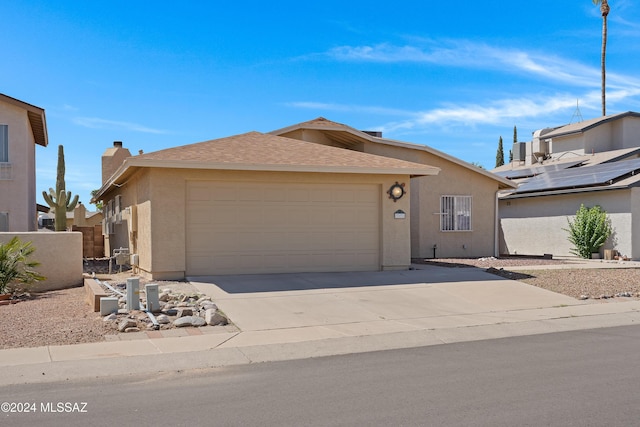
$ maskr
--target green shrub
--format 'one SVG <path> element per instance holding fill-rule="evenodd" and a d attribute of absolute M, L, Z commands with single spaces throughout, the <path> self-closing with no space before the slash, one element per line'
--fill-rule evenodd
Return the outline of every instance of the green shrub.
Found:
<path fill-rule="evenodd" d="M 583 258 L 590 258 L 592 253 L 598 252 L 612 232 L 610 220 L 607 216 L 606 212 L 602 210 L 600 206 L 595 206 L 591 208 L 587 208 L 582 204 L 576 213 L 576 217 L 573 222 L 568 219 L 569 229 L 565 229 L 569 234 L 569 241 L 575 246 L 570 252 Z"/>
<path fill-rule="evenodd" d="M 0 294 L 4 294 L 12 292 L 20 285 L 29 285 L 37 281 L 45 279 L 45 277 L 36 272 L 33 268 L 38 266 L 40 262 L 28 260 L 35 250 L 31 242 L 24 243 L 17 237 L 13 237 L 9 242 L 4 244 L 0 243 Z"/>

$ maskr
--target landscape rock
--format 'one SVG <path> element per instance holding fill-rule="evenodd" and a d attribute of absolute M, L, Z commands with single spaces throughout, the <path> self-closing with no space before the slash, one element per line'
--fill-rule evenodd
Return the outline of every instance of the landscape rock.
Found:
<path fill-rule="evenodd" d="M 127 328 L 137 327 L 137 323 L 134 319 L 126 318 L 120 322 L 118 326 L 118 330 L 121 332 L 125 332 Z"/>
<path fill-rule="evenodd" d="M 197 327 L 206 325 L 206 324 L 205 320 L 200 317 L 194 316 L 187 316 L 176 319 L 173 323 L 174 327 L 180 327 L 193 326 Z"/>
<path fill-rule="evenodd" d="M 103 321 L 112 321 L 117 320 L 117 316 L 116 313 L 111 313 L 103 318 Z"/>
<path fill-rule="evenodd" d="M 209 301 L 210 302 L 204 302 L 206 303 L 202 304 L 202 309 L 205 310 L 205 311 L 210 309 L 217 310 L 218 308 L 216 304 Z"/>
<path fill-rule="evenodd" d="M 170 322 L 170 321 L 169 317 L 165 314 L 161 314 L 157 316 L 156 315 L 156 320 L 157 320 L 159 324 L 169 324 Z"/>
<path fill-rule="evenodd" d="M 221 325 L 225 325 L 229 322 L 226 317 L 219 313 L 217 309 L 207 309 L 205 312 L 205 321 L 207 325 L 214 326 Z"/>
<path fill-rule="evenodd" d="M 193 316 L 193 308 L 191 307 L 178 307 L 177 312 L 177 314 L 176 314 L 178 318 L 189 316 Z"/>
<path fill-rule="evenodd" d="M 199 305 L 204 305 L 206 301 L 211 302 L 211 297 L 207 296 L 202 296 L 204 297 L 199 298 L 196 303 Z"/>
<path fill-rule="evenodd" d="M 140 329 L 137 327 L 129 327 L 124 330 L 125 333 L 136 332 L 140 332 Z"/>

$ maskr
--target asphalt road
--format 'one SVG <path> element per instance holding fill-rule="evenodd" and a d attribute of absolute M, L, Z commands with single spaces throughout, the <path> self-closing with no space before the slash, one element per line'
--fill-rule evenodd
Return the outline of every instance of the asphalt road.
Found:
<path fill-rule="evenodd" d="M 7 413 L 3 404 L 0 422 L 4 426 L 58 425 L 71 426 L 155 425 L 188 426 L 267 426 L 362 425 L 397 426 L 401 425 L 466 426 L 640 426 L 640 327 L 622 327 L 482 341 L 314 359 L 250 365 L 140 377 L 123 377 L 90 381 L 11 386 L 0 388 L 0 403 L 9 402 L 15 410 L 30 409 L 29 413 Z"/>

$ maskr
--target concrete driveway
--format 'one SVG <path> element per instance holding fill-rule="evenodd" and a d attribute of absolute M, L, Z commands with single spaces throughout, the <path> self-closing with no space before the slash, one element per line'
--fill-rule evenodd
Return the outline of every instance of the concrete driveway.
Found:
<path fill-rule="evenodd" d="M 475 268 L 450 268 L 420 265 L 414 270 L 404 271 L 246 275 L 193 277 L 189 279 L 200 291 L 213 297 L 215 302 L 243 332 L 289 330 L 300 328 L 317 339 L 345 336 L 455 327 L 500 323 L 508 311 L 510 322 L 515 317 L 535 321 L 538 309 L 569 306 L 580 304 L 578 300 L 515 281 L 504 279 Z"/>

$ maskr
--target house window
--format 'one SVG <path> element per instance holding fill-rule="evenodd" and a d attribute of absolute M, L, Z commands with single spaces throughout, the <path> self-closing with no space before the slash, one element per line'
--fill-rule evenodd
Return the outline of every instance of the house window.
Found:
<path fill-rule="evenodd" d="M 9 141 L 8 140 L 8 125 L 0 125 L 0 180 L 7 180 L 11 179 L 11 164 L 9 163 L 8 150 Z"/>
<path fill-rule="evenodd" d="M 8 212 L 0 212 L 0 232 L 8 232 L 9 230 L 9 216 Z"/>
<path fill-rule="evenodd" d="M 0 163 L 4 163 L 9 162 L 8 151 L 8 143 L 9 145 L 8 136 L 8 125 L 4 125 L 0 124 Z"/>
<path fill-rule="evenodd" d="M 471 231 L 472 196 L 441 196 L 440 217 L 440 231 Z"/>

